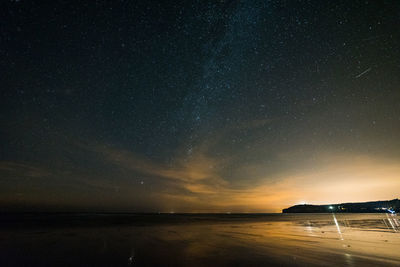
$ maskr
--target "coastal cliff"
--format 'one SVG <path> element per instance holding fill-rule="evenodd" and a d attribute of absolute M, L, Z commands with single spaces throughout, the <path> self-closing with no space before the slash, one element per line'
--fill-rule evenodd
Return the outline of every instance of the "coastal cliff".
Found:
<path fill-rule="evenodd" d="M 328 205 L 312 205 L 306 204 L 300 205 L 296 205 L 282 210 L 283 213 L 329 213 L 333 212 L 338 213 L 343 213 L 347 212 L 352 213 L 393 213 L 400 212 L 400 199 L 393 199 L 393 200 L 353 203 L 330 204 Z"/>

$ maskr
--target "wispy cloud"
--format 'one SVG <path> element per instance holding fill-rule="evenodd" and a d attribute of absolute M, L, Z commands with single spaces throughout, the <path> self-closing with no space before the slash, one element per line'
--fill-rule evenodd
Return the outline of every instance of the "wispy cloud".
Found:
<path fill-rule="evenodd" d="M 27 177 L 34 178 L 45 177 L 51 175 L 51 174 L 50 170 L 25 163 L 9 161 L 0 161 L 0 172 L 4 175 L 9 174 L 6 176 L 11 177 L 16 177 L 14 178 L 23 177 Z"/>
<path fill-rule="evenodd" d="M 150 210 L 185 212 L 279 212 L 282 208 L 299 203 L 330 203 L 348 201 L 364 201 L 374 199 L 386 199 L 398 197 L 397 189 L 400 188 L 400 165 L 397 160 L 383 157 L 361 154 L 341 153 L 337 151 L 323 151 L 311 159 L 306 159 L 309 155 L 300 150 L 280 151 L 276 154 L 273 166 L 258 162 L 243 162 L 241 158 L 244 154 L 239 152 L 232 154 L 214 154 L 213 149 L 221 144 L 232 131 L 265 126 L 272 121 L 262 120 L 227 129 L 223 129 L 211 139 L 199 140 L 188 156 L 184 143 L 179 149 L 170 152 L 172 160 L 167 163 L 153 160 L 141 154 L 114 146 L 93 142 L 83 143 L 73 142 L 65 148 L 74 161 L 67 163 L 58 158 L 59 163 L 50 166 L 28 162 L 0 161 L 0 173 L 2 178 L 25 178 L 46 181 L 45 186 L 41 185 L 40 191 L 34 182 L 19 185 L 17 190 L 14 183 L 8 182 L 8 196 L 2 200 L 12 201 L 22 195 L 27 201 L 45 203 L 57 203 L 75 205 L 89 205 L 108 208 L 115 207 L 138 210 Z M 45 194 L 46 189 L 53 193 L 51 199 Z M 86 160 L 84 156 L 89 156 L 91 160 Z M 290 162 L 297 162 L 293 166 Z"/>
<path fill-rule="evenodd" d="M 223 167 L 230 164 L 232 157 L 215 158 L 209 152 L 211 147 L 217 143 L 214 141 L 201 143 L 190 157 L 183 153 L 172 164 L 164 164 L 152 161 L 132 152 L 108 146 L 93 146 L 93 150 L 102 155 L 105 161 L 122 169 L 153 177 L 163 186 L 164 181 L 164 189 L 150 193 L 159 198 L 161 202 L 169 202 L 171 207 L 181 208 L 185 211 L 237 211 L 278 212 L 284 207 L 298 203 L 324 203 L 348 201 L 364 201 L 377 198 L 385 199 L 397 196 L 395 188 L 400 188 L 400 165 L 395 161 L 384 158 L 372 157 L 360 154 L 326 153 L 320 154 L 318 158 L 306 162 L 305 166 L 295 166 L 289 169 L 281 169 L 263 176 L 261 176 L 263 165 L 253 165 L 258 178 L 240 186 L 231 182 L 231 177 L 222 171 Z M 283 163 L 286 157 L 296 157 L 301 154 L 282 153 L 276 158 Z"/>

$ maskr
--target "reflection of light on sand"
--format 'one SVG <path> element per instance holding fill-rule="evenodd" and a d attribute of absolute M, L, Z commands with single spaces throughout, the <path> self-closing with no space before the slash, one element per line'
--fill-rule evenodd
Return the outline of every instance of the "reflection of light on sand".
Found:
<path fill-rule="evenodd" d="M 265 266 L 394 266 L 400 266 L 400 238 L 399 217 L 379 213 L 373 214 L 345 214 L 341 213 L 327 214 L 247 215 L 203 215 L 167 216 L 177 219 L 176 223 L 168 221 L 148 224 L 144 221 L 139 221 L 132 224 L 94 227 L 78 227 L 68 228 L 68 232 L 63 228 L 53 228 L 37 235 L 37 228 L 19 231 L 0 229 L 0 261 L 8 256 L 6 252 L 11 251 L 13 255 L 27 255 L 34 252 L 37 258 L 42 255 L 53 263 L 64 258 L 73 265 L 83 264 L 81 256 L 85 253 L 85 258 L 90 266 L 104 265 L 112 261 L 110 265 L 167 266 L 198 266 L 199 264 L 207 266 L 230 266 L 237 262 L 244 266 L 250 265 Z M 105 251 L 100 248 L 104 240 L 108 241 Z M 57 246 L 47 246 L 52 240 L 57 240 Z M 66 251 L 82 251 L 82 253 L 70 253 L 66 256 Z M 390 225 L 388 218 L 392 220 L 396 233 Z M 30 247 L 34 241 L 35 251 Z M 339 238 L 339 234 L 343 235 L 344 241 Z M 15 266 L 23 265 L 23 257 L 21 263 Z M 388 231 L 384 223 L 388 225 Z"/>
<path fill-rule="evenodd" d="M 350 228 L 351 226 L 350 221 L 346 219 L 348 218 L 346 216 L 342 216 L 344 217 L 345 228 L 346 227 Z"/>
<path fill-rule="evenodd" d="M 307 231 L 309 234 L 309 236 L 313 236 L 313 237 L 317 236 L 313 233 L 313 228 L 310 222 L 311 221 L 307 221 L 307 226 L 305 227 Z"/>
<path fill-rule="evenodd" d="M 345 260 L 347 265 L 350 266 L 354 266 L 354 262 L 351 254 L 346 253 L 344 254 L 345 256 Z"/>
<path fill-rule="evenodd" d="M 134 255 L 135 253 L 133 248 L 131 251 L 131 254 L 129 258 L 128 259 L 128 263 L 129 265 L 133 265 L 134 263 Z"/>
<path fill-rule="evenodd" d="M 400 227 L 400 225 L 396 216 L 397 215 L 392 214 L 391 216 L 393 217 L 393 220 L 397 227 Z"/>
<path fill-rule="evenodd" d="M 306 226 L 306 230 L 307 228 L 308 233 L 312 234 L 312 227 L 310 226 Z"/>
<path fill-rule="evenodd" d="M 390 218 L 388 214 L 386 212 L 387 219 L 389 222 L 394 232 L 398 232 L 397 231 L 395 224 L 398 226 L 398 223 L 395 218 L 391 219 L 393 218 Z M 396 216 L 392 214 L 391 216 L 393 217 Z"/>
<path fill-rule="evenodd" d="M 340 236 L 340 239 L 343 240 L 344 240 L 342 234 L 342 233 L 339 226 L 338 222 L 334 213 L 331 215 L 333 215 L 334 221 L 338 232 Z"/>
<path fill-rule="evenodd" d="M 385 219 L 382 219 L 383 222 L 388 230 L 389 230 L 389 226 L 387 224 Z"/>

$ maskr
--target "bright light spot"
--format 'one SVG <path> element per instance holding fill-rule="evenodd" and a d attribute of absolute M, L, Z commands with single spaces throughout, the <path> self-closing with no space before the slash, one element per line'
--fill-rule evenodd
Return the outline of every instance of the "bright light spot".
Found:
<path fill-rule="evenodd" d="M 335 214 L 333 214 L 334 222 L 336 226 L 338 232 L 340 236 L 340 239 L 343 240 L 344 240 L 341 232 L 340 227 L 336 218 Z"/>

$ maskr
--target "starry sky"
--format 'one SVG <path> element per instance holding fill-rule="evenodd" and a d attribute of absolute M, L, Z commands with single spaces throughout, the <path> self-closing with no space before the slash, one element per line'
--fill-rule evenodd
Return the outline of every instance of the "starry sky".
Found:
<path fill-rule="evenodd" d="M 328 203 L 399 198 L 400 178 L 400 1 L 318 1 L 233 0 L 147 1 L 43 1 L 13 0 L 0 3 L 0 210 L 176 212 L 277 212 L 288 206 L 301 203 Z"/>

